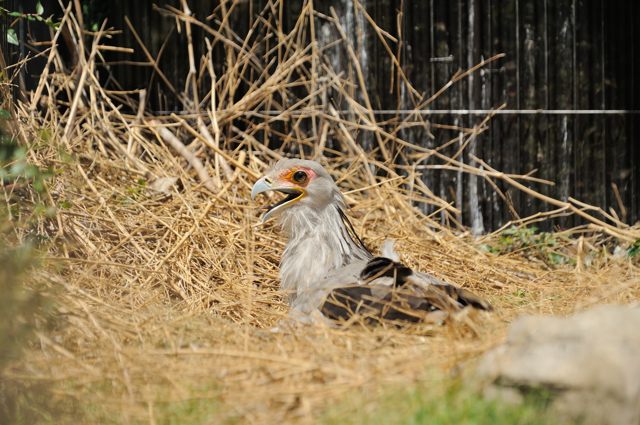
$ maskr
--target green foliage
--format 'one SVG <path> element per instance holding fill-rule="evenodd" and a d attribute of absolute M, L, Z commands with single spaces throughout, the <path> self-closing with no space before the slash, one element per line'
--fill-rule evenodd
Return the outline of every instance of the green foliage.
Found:
<path fill-rule="evenodd" d="M 510 302 L 515 305 L 523 306 L 529 304 L 531 300 L 529 298 L 531 294 L 523 289 L 516 289 L 510 293 L 511 297 Z"/>
<path fill-rule="evenodd" d="M 8 28 L 7 31 L 6 35 L 7 37 L 7 42 L 14 45 L 19 45 L 19 41 L 15 31 L 13 28 Z"/>
<path fill-rule="evenodd" d="M 158 403 L 155 404 L 155 415 L 158 419 L 156 423 L 164 425 L 203 425 L 211 422 L 219 406 L 216 401 L 208 398 L 193 398 L 191 399 L 176 402 Z"/>
<path fill-rule="evenodd" d="M 126 194 L 123 198 L 121 202 L 125 205 L 129 205 L 136 204 L 139 200 L 143 198 L 147 190 L 148 186 L 147 181 L 141 178 L 137 179 L 135 183 L 126 187 L 125 192 Z"/>
<path fill-rule="evenodd" d="M 640 239 L 636 241 L 635 242 L 635 243 L 630 246 L 627 251 L 627 255 L 632 258 L 634 258 L 640 254 Z"/>
<path fill-rule="evenodd" d="M 37 264 L 37 253 L 32 243 L 17 243 L 13 240 L 11 228 L 6 220 L 0 216 L 0 222 L 3 228 L 0 232 L 0 423 L 30 424 L 38 422 L 38 418 L 47 417 L 50 396 L 46 390 L 46 384 L 41 382 L 23 382 L 6 376 L 4 372 L 11 365 L 20 362 L 23 350 L 33 336 L 36 328 L 46 321 L 48 306 L 47 300 L 33 283 L 27 285 Z"/>
<path fill-rule="evenodd" d="M 548 265 L 555 266 L 571 264 L 575 264 L 575 260 L 562 251 L 562 246 L 561 241 L 556 234 L 548 232 L 540 232 L 535 226 L 529 227 L 517 227 L 513 226 L 504 230 L 494 242 L 481 245 L 480 248 L 488 252 L 502 255 L 508 253 L 519 252 L 528 257 L 538 259 L 543 261 Z"/>
<path fill-rule="evenodd" d="M 46 391 L 47 384 L 40 382 L 23 382 L 4 374 L 10 365 L 19 364 L 24 347 L 28 344 L 37 328 L 47 324 L 48 304 L 40 286 L 32 281 L 34 269 L 37 265 L 37 248 L 47 237 L 37 233 L 38 224 L 44 218 L 55 215 L 55 210 L 43 204 L 41 194 L 46 192 L 46 181 L 51 175 L 51 170 L 42 170 L 27 162 L 27 150 L 4 130 L 11 115 L 8 111 L 0 109 L 0 185 L 4 186 L 4 195 L 0 210 L 0 423 L 33 424 L 48 415 L 51 396 Z"/>
<path fill-rule="evenodd" d="M 74 400 L 68 400 L 61 404 L 60 400 L 56 400 L 52 395 L 48 383 L 33 381 L 35 382 L 22 381 L 15 379 L 4 379 L 0 374 L 0 423 L 5 424 L 25 425 L 42 424 L 59 424 L 59 411 L 62 409 L 68 409 L 69 402 L 73 404 Z"/>
<path fill-rule="evenodd" d="M 385 393 L 372 405 L 371 401 L 349 400 L 343 405 L 331 410 L 324 420 L 324 424 L 370 424 L 391 425 L 395 424 L 420 425 L 544 425 L 558 424 L 558 420 L 553 420 L 545 410 L 549 399 L 541 397 L 528 397 L 522 405 L 509 405 L 485 399 L 481 396 L 465 388 L 461 381 L 453 380 L 420 385 L 412 389 L 406 389 Z M 366 409 L 362 409 L 362 403 L 367 403 Z"/>
<path fill-rule="evenodd" d="M 16 184 L 24 182 L 30 182 L 34 190 L 39 193 L 44 193 L 46 188 L 45 181 L 54 175 L 52 168 L 45 169 L 41 169 L 34 165 L 28 163 L 26 159 L 26 148 L 15 146 L 8 149 L 1 149 L 6 146 L 0 146 L 0 178 L 5 185 L 12 184 Z M 7 153 L 7 155 L 3 157 L 3 153 Z"/>
<path fill-rule="evenodd" d="M 42 193 L 46 190 L 45 181 L 54 175 L 52 168 L 45 169 L 41 169 L 34 165 L 27 162 L 27 151 L 25 147 L 19 146 L 16 140 L 4 132 L 2 128 L 8 118 L 8 112 L 0 109 L 3 113 L 0 116 L 0 183 L 6 185 L 30 182 L 34 190 L 38 193 Z"/>
<path fill-rule="evenodd" d="M 22 340 L 28 335 L 31 328 L 33 316 L 42 303 L 39 295 L 24 287 L 24 283 L 33 264 L 34 258 L 33 247 L 29 244 L 20 245 L 15 247 L 10 247 L 5 238 L 1 238 L 0 251 L 0 373 L 8 363 L 16 358 L 20 350 Z"/>
<path fill-rule="evenodd" d="M 109 15 L 109 9 L 112 7 L 110 3 L 103 0 L 82 0 L 82 10 L 86 29 L 95 32 L 99 30 L 101 24 Z"/>
<path fill-rule="evenodd" d="M 61 384 L 57 395 L 52 394 L 51 388 L 19 382 L 12 382 L 9 390 L 15 399 L 13 411 L 13 423 L 29 425 L 37 423 L 46 425 L 75 424 L 133 425 L 150 423 L 148 418 L 134 415 L 117 404 L 99 402 L 100 398 L 106 394 L 112 395 L 113 387 L 110 380 L 91 382 L 86 390 L 97 397 L 88 396 L 78 398 L 67 395 L 65 391 L 72 391 L 72 387 L 86 384 L 67 382 Z M 214 390 L 189 388 L 189 398 L 173 401 L 139 401 L 146 407 L 142 410 L 151 413 L 157 425 L 200 425 L 213 424 L 229 425 L 237 423 L 236 417 L 225 414 L 224 419 L 220 417 L 220 404 Z M 0 423 L 4 424 L 2 415 L 0 406 Z M 0 391 L 3 383 L 0 379 Z M 163 398 L 159 393 L 156 397 Z M 3 400 L 0 395 L 0 405 Z"/>
<path fill-rule="evenodd" d="M 43 16 L 44 12 L 44 8 L 39 0 L 36 4 L 36 8 L 34 13 L 23 13 L 15 11 L 11 11 L 0 6 L 0 14 L 15 18 L 16 20 L 23 19 L 28 21 L 41 22 L 57 30 L 59 23 L 53 20 L 52 16 L 46 17 Z M 7 40 L 10 44 L 19 45 L 19 41 L 14 29 L 12 28 L 7 28 Z"/>

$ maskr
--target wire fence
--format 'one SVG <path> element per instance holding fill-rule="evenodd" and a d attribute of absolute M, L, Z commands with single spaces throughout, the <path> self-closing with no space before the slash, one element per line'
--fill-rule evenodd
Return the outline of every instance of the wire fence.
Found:
<path fill-rule="evenodd" d="M 463 160 L 470 161 L 473 154 L 484 159 L 491 167 L 509 173 L 535 172 L 539 177 L 557 182 L 555 186 L 535 188 L 553 196 L 565 199 L 572 197 L 600 206 L 632 224 L 640 218 L 640 149 L 638 141 L 640 104 L 639 55 L 640 28 L 634 18 L 640 15 L 640 2 L 569 0 L 427 0 L 421 1 L 387 0 L 329 0 L 315 3 L 319 34 L 332 6 L 351 35 L 364 72 L 375 115 L 383 120 L 396 116 L 408 121 L 414 116 L 451 126 L 471 127 L 484 115 L 494 114 L 489 131 L 480 136 Z M 164 52 L 158 64 L 175 87 L 183 87 L 189 70 L 185 52 L 178 49 L 185 35 L 176 31 L 175 22 L 158 14 L 153 6 L 178 5 L 177 1 L 139 1 L 113 0 L 109 5 L 90 1 L 85 24 L 107 18 L 110 25 L 124 31 L 113 37 L 113 44 L 136 49 L 134 54 L 106 52 L 111 61 L 110 76 L 122 90 L 147 89 L 148 108 L 161 114 L 180 113 L 180 105 L 149 66 L 140 66 L 146 59 L 124 17 L 128 18 L 151 53 Z M 485 230 L 498 227 L 514 217 L 492 188 L 470 176 L 439 170 L 426 170 L 423 178 L 436 194 L 448 200 L 455 194 L 456 205 L 463 206 L 463 221 L 471 225 L 475 216 Z M 444 85 L 459 70 L 468 69 L 480 60 L 505 52 L 506 57 L 450 89 L 427 108 L 416 111 L 410 92 L 394 73 L 389 54 L 383 49 L 362 10 L 395 41 L 392 46 L 416 92 L 428 96 Z M 234 2 L 233 27 L 240 41 L 247 34 L 256 13 L 272 3 L 267 0 Z M 455 133 L 438 132 L 435 139 L 428 138 L 424 128 L 409 127 L 402 136 L 419 145 L 432 149 L 455 137 Z M 546 208 L 545 204 L 505 189 L 517 211 L 524 216 Z M 293 28 L 306 0 L 288 0 L 281 13 L 283 31 Z M 212 0 L 190 0 L 189 5 L 196 17 L 209 18 L 219 3 Z M 28 9 L 36 2 L 9 0 L 4 7 Z M 25 86 L 39 74 L 35 65 L 24 69 Z M 48 13 L 60 13 L 56 0 L 42 1 Z M 264 116 L 281 114 L 278 110 L 264 110 Z M 340 62 L 339 52 L 326 61 Z M 225 57 L 220 57 L 215 66 L 224 66 Z M 196 40 L 205 38 L 195 30 Z M 196 43 L 196 49 L 204 48 L 204 43 Z M 14 48 L 12 60 L 20 53 Z"/>

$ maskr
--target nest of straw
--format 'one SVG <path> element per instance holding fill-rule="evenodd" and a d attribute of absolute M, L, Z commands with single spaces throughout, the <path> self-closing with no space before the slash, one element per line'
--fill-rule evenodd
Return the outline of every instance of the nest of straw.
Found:
<path fill-rule="evenodd" d="M 163 9 L 187 35 L 187 48 L 193 53 L 191 30 L 196 25 L 209 33 L 205 57 L 190 59 L 192 66 L 184 92 L 179 92 L 188 114 L 154 117 L 144 111 L 144 92 L 110 92 L 99 77 L 111 32 L 104 28 L 89 37 L 83 32 L 69 6 L 62 21 L 77 43 L 78 66 L 67 73 L 55 42 L 47 52 L 47 67 L 29 101 L 15 104 L 14 133 L 29 150 L 30 162 L 57 170 L 42 201 L 58 209 L 54 216 L 41 218 L 29 229 L 15 227 L 20 238 L 33 231 L 49 239 L 45 262 L 34 280 L 45 283 L 54 301 L 53 326 L 43 326 L 23 360 L 4 371 L 4 380 L 49 382 L 51 396 L 69 422 L 79 417 L 100 423 L 101 413 L 119 422 L 156 421 L 164 404 L 194 399 L 211 401 L 210 423 L 238 420 L 250 423 L 315 421 L 326 409 L 358 390 L 376 394 L 393 384 L 406 385 L 425 378 L 433 368 L 446 370 L 476 357 L 503 339 L 508 324 L 515 316 L 528 313 L 565 314 L 602 302 L 635 302 L 640 294 L 638 265 L 602 254 L 605 244 L 623 244 L 639 240 L 640 231 L 591 206 L 547 198 L 526 186 L 535 177 L 503 174 L 481 162 L 466 164 L 442 150 L 419 147 L 401 138 L 404 120 L 375 121 L 352 46 L 335 16 L 322 16 L 340 35 L 331 47 L 345 49 L 355 80 L 342 75 L 323 59 L 323 49 L 307 33 L 314 11 L 309 1 L 292 33 L 280 33 L 268 8 L 256 20 L 253 34 L 240 44 L 229 27 L 219 31 L 190 15 L 185 2 L 183 10 Z M 317 159 L 327 166 L 346 195 L 356 227 L 369 247 L 379 247 L 385 238 L 394 238 L 405 263 L 483 295 L 496 310 L 471 322 L 462 317 L 445 326 L 420 325 L 404 329 L 389 327 L 336 329 L 304 327 L 276 333 L 269 330 L 287 315 L 287 307 L 278 289 L 277 267 L 284 240 L 272 225 L 256 226 L 259 210 L 248 197 L 251 186 L 271 163 L 288 153 Z M 512 224 L 520 225 L 566 213 L 580 214 L 587 224 L 565 232 L 561 248 L 577 259 L 576 264 L 551 269 L 544 262 L 518 252 L 495 256 L 480 248 L 500 233 L 474 240 L 459 223 L 456 205 L 433 194 L 410 165 L 431 158 L 439 169 L 455 168 L 506 185 L 548 202 L 551 211 Z M 434 97 L 416 97 L 416 109 L 425 108 L 440 93 L 497 57 L 457 74 Z M 210 55 L 220 47 L 231 60 L 222 75 L 214 74 Z M 455 129 L 465 135 L 464 148 L 490 124 L 490 115 L 471 128 Z M 351 113 L 344 117 L 325 99 L 338 96 Z M 433 122 L 420 122 L 429 132 L 446 131 Z M 368 139 L 372 148 L 366 152 L 353 135 Z M 282 140 L 277 150 L 262 142 L 272 137 Z M 264 115 L 263 109 L 278 109 L 278 115 Z M 243 81 L 245 94 L 233 95 Z M 16 194 L 5 189 L 7 203 Z"/>

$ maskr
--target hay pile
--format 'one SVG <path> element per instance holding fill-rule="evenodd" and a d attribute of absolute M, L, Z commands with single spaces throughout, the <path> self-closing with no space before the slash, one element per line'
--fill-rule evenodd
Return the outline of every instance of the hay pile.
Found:
<path fill-rule="evenodd" d="M 212 22 L 200 22 L 183 10 L 164 9 L 187 34 L 191 53 L 191 28 L 197 25 L 209 33 L 209 53 L 202 58 L 191 57 L 193 68 L 184 91 L 174 88 L 191 114 L 154 117 L 144 112 L 144 92 L 126 93 L 105 89 L 102 51 L 117 49 L 107 45 L 109 30 L 84 36 L 70 7 L 62 20 L 77 42 L 78 66 L 66 73 L 55 42 L 47 52 L 49 64 L 29 102 L 15 105 L 14 135 L 27 147 L 31 163 L 56 170 L 43 202 L 57 210 L 56 215 L 40 217 L 31 228 L 15 228 L 20 239 L 33 232 L 48 240 L 45 267 L 36 272 L 36 281 L 45 283 L 55 303 L 52 323 L 40 327 L 23 360 L 5 371 L 5 378 L 17 382 L 45 382 L 63 422 L 142 422 L 155 423 L 166 416 L 166 406 L 185 400 L 203 400 L 212 406 L 206 417 L 211 424 L 237 421 L 250 423 L 309 422 L 352 393 L 377 394 L 396 384 L 408 385 L 427 378 L 433 369 L 446 370 L 485 351 L 503 338 L 507 324 L 517 315 L 529 312 L 565 314 L 595 303 L 635 301 L 640 295 L 638 266 L 627 260 L 614 260 L 602 247 L 636 241 L 640 232 L 596 209 L 571 201 L 547 200 L 557 208 L 545 217 L 572 212 L 586 217 L 588 225 L 561 236 L 557 249 L 576 259 L 577 264 L 552 269 L 544 262 L 518 252 L 495 256 L 480 248 L 500 238 L 498 234 L 474 241 L 459 224 L 457 206 L 432 194 L 412 166 L 429 159 L 436 169 L 452 167 L 544 197 L 526 188 L 530 176 L 509 176 L 488 168 L 460 162 L 458 156 L 413 145 L 401 138 L 403 126 L 422 125 L 429 131 L 451 131 L 414 116 L 376 122 L 353 50 L 335 16 L 319 16 L 309 1 L 292 33 L 277 32 L 276 15 L 265 9 L 248 39 L 238 40 L 219 9 Z M 406 263 L 484 295 L 497 310 L 474 321 L 438 327 L 329 329 L 308 327 L 275 334 L 269 330 L 286 316 L 287 308 L 278 290 L 277 267 L 284 240 L 272 225 L 256 226 L 259 209 L 248 195 L 255 178 L 286 152 L 322 160 L 347 195 L 356 227 L 369 247 L 379 247 L 385 238 L 395 238 Z M 329 48 L 342 48 L 351 59 L 352 75 L 342 75 L 325 62 L 321 45 L 315 42 L 311 14 L 334 25 L 341 36 Z M 452 144 L 462 130 L 466 147 L 488 126 L 489 116 L 472 128 L 452 131 Z M 225 51 L 228 65 L 223 75 L 214 75 L 210 54 L 218 49 Z M 329 103 L 328 98 L 337 98 L 352 111 L 344 117 Z M 14 220 L 33 213 L 25 196 Z M 414 95 L 416 108 L 427 108 L 432 100 Z M 367 153 L 355 142 L 356 135 L 372 144 Z M 476 68 L 455 75 L 449 86 L 463 79 Z M 262 142 L 271 139 L 283 141 L 276 150 Z M 5 200 L 14 203 L 16 193 L 5 188 Z M 431 215 L 421 213 L 420 204 L 431 206 Z M 390 44 L 389 36 L 381 32 L 381 44 Z M 276 116 L 262 113 L 264 109 L 281 111 Z"/>

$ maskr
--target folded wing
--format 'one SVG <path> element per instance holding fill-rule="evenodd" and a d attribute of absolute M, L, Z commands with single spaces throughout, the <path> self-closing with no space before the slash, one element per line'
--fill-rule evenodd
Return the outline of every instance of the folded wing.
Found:
<path fill-rule="evenodd" d="M 413 322 L 440 320 L 448 314 L 470 307 L 482 310 L 491 310 L 491 306 L 485 301 L 469 291 L 443 282 L 427 274 L 414 272 L 408 267 L 401 263 L 385 257 L 376 257 L 366 262 L 339 270 L 327 277 L 327 281 L 334 283 L 326 285 L 320 300 L 320 309 L 325 317 L 338 321 L 347 321 L 354 317 L 361 318 L 368 322 L 392 321 Z M 356 268 L 360 273 L 355 273 Z"/>

